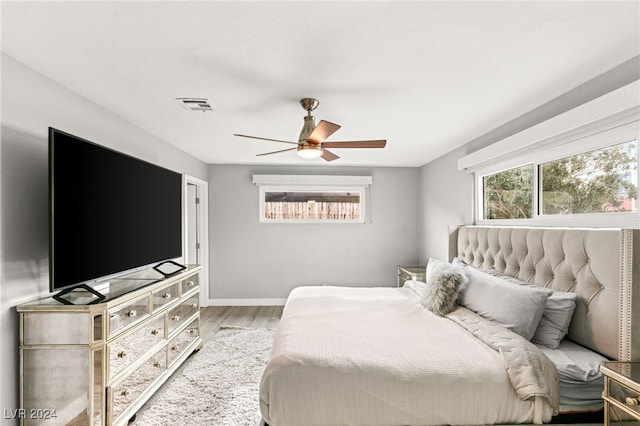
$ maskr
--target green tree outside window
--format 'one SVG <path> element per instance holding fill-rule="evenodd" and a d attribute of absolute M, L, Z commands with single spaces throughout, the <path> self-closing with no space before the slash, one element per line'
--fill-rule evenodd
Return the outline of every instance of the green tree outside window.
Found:
<path fill-rule="evenodd" d="M 638 211 L 638 140 L 632 140 L 619 144 L 544 163 L 539 166 L 540 215 L 560 215 Z M 520 219 L 533 217 L 534 165 L 530 164 L 489 175 L 483 177 L 484 219 Z"/>

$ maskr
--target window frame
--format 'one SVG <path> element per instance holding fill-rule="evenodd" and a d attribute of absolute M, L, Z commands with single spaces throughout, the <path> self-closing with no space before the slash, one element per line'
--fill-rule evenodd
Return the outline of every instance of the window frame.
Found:
<path fill-rule="evenodd" d="M 252 179 L 253 184 L 259 188 L 258 194 L 259 200 L 258 217 L 260 224 L 342 224 L 364 224 L 371 220 L 370 204 L 371 188 L 373 181 L 373 176 L 356 175 L 269 175 L 253 174 Z M 360 196 L 361 219 L 357 220 L 313 219 L 268 219 L 264 218 L 265 211 L 264 204 L 267 191 L 290 192 L 300 191 L 305 192 L 315 191 L 322 192 L 358 192 Z"/>
<path fill-rule="evenodd" d="M 474 213 L 475 223 L 479 225 L 498 225 L 551 226 L 640 228 L 640 208 L 633 212 L 621 212 L 591 213 L 562 215 L 540 214 L 540 202 L 541 192 L 539 174 L 539 168 L 541 164 L 634 140 L 638 140 L 638 147 L 640 151 L 639 121 L 632 122 L 613 127 L 601 126 L 590 126 L 574 136 L 568 141 L 560 139 L 554 143 L 541 144 L 535 147 L 531 147 L 529 152 L 519 152 L 506 159 L 478 168 L 474 171 Z M 484 219 L 483 180 L 485 176 L 490 175 L 513 168 L 520 167 L 529 164 L 533 164 L 533 207 L 532 218 L 512 219 Z M 640 154 L 638 156 L 636 187 L 640 190 Z"/>
<path fill-rule="evenodd" d="M 333 186 L 318 186 L 296 185 L 274 186 L 260 186 L 259 194 L 259 219 L 260 223 L 272 223 L 280 224 L 284 223 L 297 224 L 361 224 L 365 223 L 366 213 L 366 194 L 365 187 Z M 341 193 L 345 192 L 358 193 L 360 198 L 360 219 L 270 219 L 265 217 L 265 196 L 267 192 L 339 192 Z"/>

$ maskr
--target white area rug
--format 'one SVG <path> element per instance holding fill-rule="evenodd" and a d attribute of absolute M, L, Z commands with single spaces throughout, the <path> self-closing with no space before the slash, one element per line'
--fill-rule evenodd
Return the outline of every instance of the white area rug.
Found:
<path fill-rule="evenodd" d="M 147 409 L 140 412 L 132 426 L 150 426 L 169 425 L 173 426 L 192 425 L 235 426 L 258 426 L 261 422 L 259 407 L 259 386 L 264 369 L 272 347 L 274 331 L 266 329 L 221 328 L 201 350 L 191 356 L 181 370 L 177 371 L 166 386 L 160 390 Z"/>

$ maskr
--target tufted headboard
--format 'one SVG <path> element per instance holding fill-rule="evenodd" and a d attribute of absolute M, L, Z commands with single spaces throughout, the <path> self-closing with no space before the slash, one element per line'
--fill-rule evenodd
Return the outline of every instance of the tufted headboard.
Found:
<path fill-rule="evenodd" d="M 493 269 L 528 283 L 557 290 L 578 293 L 576 308 L 568 335 L 571 340 L 613 359 L 625 361 L 640 361 L 640 230 L 622 229 L 463 226 L 457 229 L 456 248 L 450 252 L 460 259 L 478 269 Z"/>

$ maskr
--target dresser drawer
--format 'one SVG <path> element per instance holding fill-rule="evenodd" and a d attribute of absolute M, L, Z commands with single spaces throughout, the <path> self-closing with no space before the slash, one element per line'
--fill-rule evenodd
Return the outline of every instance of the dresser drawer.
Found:
<path fill-rule="evenodd" d="M 145 296 L 122 305 L 120 305 L 108 311 L 109 317 L 109 335 L 110 337 L 116 334 L 125 328 L 130 326 L 144 319 L 149 316 L 149 296 Z"/>
<path fill-rule="evenodd" d="M 614 380 L 610 380 L 610 388 L 608 398 L 610 403 L 615 405 L 624 407 L 628 410 L 630 414 L 633 413 L 633 418 L 640 420 L 640 392 L 630 389 L 626 386 Z M 622 419 L 629 420 L 629 416 L 625 416 L 620 412 L 616 415 Z"/>
<path fill-rule="evenodd" d="M 109 381 L 120 373 L 131 364 L 157 345 L 164 341 L 164 317 L 161 315 L 134 332 L 126 335 L 107 345 L 109 360 Z"/>
<path fill-rule="evenodd" d="M 112 407 L 111 415 L 114 420 L 118 418 L 153 382 L 159 378 L 166 369 L 167 354 L 164 348 L 151 358 L 119 384 L 111 388 L 111 392 L 107 393 L 110 400 L 106 402 Z"/>
<path fill-rule="evenodd" d="M 199 320 L 197 319 L 177 335 L 169 342 L 168 349 L 168 366 L 171 367 L 176 360 L 187 350 L 192 342 L 198 339 L 199 335 Z"/>
<path fill-rule="evenodd" d="M 179 295 L 178 293 L 179 289 L 180 283 L 176 283 L 161 290 L 157 291 L 152 294 L 153 306 L 153 310 L 154 312 L 158 310 L 164 306 L 178 299 Z"/>
<path fill-rule="evenodd" d="M 184 294 L 199 286 L 199 275 L 195 275 L 185 279 L 181 282 L 182 290 L 182 294 Z"/>
<path fill-rule="evenodd" d="M 44 313 L 23 313 L 23 344 L 28 345 L 67 344 L 79 344 L 86 343 L 90 338 L 90 334 L 92 317 L 89 314 L 83 313 L 48 312 Z M 94 340 L 101 340 L 101 323 L 99 318 L 94 318 Z M 65 333 L 52 333 L 50 329 L 51 324 L 55 324 Z"/>
<path fill-rule="evenodd" d="M 179 305 L 171 309 L 168 314 L 168 324 L 169 336 L 178 328 L 191 318 L 195 314 L 199 311 L 199 294 L 196 294 L 189 298 Z"/>

